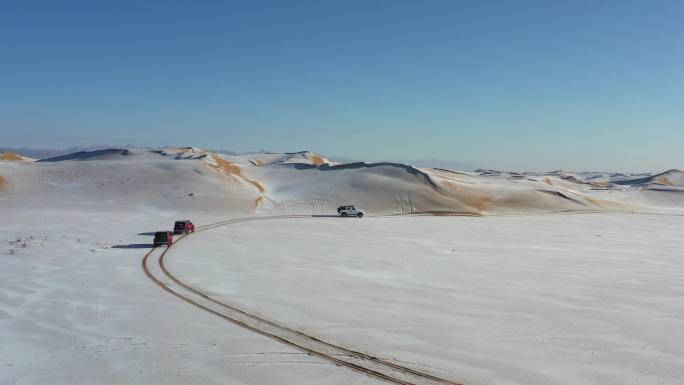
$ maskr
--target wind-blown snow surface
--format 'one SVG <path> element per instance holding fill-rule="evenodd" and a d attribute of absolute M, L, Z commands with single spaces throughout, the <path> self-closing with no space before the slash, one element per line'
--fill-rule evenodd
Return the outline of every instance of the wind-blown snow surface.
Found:
<path fill-rule="evenodd" d="M 220 299 L 327 340 L 468 384 L 681 384 L 684 374 L 684 262 L 681 257 L 680 229 L 684 226 L 684 216 L 617 214 L 549 215 L 470 218 L 464 217 L 401 217 L 342 220 L 331 218 L 272 220 L 239 224 L 211 230 L 178 245 L 167 261 L 176 275 Z"/>
<path fill-rule="evenodd" d="M 338 204 L 356 204 L 367 210 L 370 219 L 315 218 L 242 224 L 197 234 L 169 254 L 170 268 L 180 276 L 229 301 L 345 345 L 407 363 L 468 384 L 676 384 L 682 377 L 682 308 L 681 215 L 684 204 L 684 179 L 677 169 L 654 175 L 555 172 L 544 174 L 508 173 L 489 170 L 466 172 L 421 168 L 396 163 L 340 164 L 315 153 L 219 155 L 196 148 L 171 148 L 161 151 L 104 149 L 36 162 L 16 154 L 1 157 L 0 168 L 0 383 L 35 384 L 224 384 L 367 384 L 376 380 L 307 355 L 237 327 L 182 302 L 157 287 L 143 273 L 139 262 L 150 246 L 152 231 L 170 229 L 174 220 L 189 218 L 199 225 L 234 217 L 280 213 L 333 214 Z M 465 213 L 482 217 L 375 217 L 371 216 L 418 212 Z M 596 214 L 530 214 L 591 211 Z"/>
<path fill-rule="evenodd" d="M 34 384 L 38 385 L 151 384 L 165 385 L 186 384 L 373 384 L 377 381 L 331 364 L 231 324 L 185 303 L 163 291 L 145 276 L 141 268 L 141 257 L 152 247 L 148 231 L 173 226 L 168 216 L 145 212 L 77 210 L 35 210 L 7 211 L 3 208 L 0 223 L 0 378 L 0 384 Z M 200 223 L 208 220 L 207 216 L 191 215 Z"/>

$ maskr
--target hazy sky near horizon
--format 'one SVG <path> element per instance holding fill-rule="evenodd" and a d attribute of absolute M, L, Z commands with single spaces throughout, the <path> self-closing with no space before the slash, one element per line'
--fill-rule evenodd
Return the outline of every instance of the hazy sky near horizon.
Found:
<path fill-rule="evenodd" d="M 293 151 L 307 149 L 327 154 L 367 160 L 440 159 L 491 168 L 526 170 L 572 169 L 581 170 L 655 171 L 684 165 L 684 1 L 294 1 L 4 1 L 0 2 L 0 146 L 60 147 L 90 144 L 189 145 L 238 151 L 256 150 Z"/>

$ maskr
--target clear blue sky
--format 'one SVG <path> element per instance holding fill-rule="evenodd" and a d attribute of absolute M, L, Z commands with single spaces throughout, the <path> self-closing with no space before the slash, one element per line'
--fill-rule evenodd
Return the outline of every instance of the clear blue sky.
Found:
<path fill-rule="evenodd" d="M 81 1 L 6 1 L 0 1 L 0 146 L 57 147 L 88 144 L 190 145 L 239 151 L 263 149 L 286 151 L 309 149 L 326 154 L 371 160 L 436 158 L 494 168 L 538 170 L 560 169 L 633 171 L 684 168 L 684 1 L 371 1 Z"/>

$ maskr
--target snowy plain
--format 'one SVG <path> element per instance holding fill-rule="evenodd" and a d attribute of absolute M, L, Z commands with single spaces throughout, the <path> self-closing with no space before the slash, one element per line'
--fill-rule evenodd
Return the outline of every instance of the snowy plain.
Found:
<path fill-rule="evenodd" d="M 354 219 L 323 218 L 272 220 L 236 224 L 211 230 L 180 244 L 169 256 L 170 269 L 185 281 L 225 301 L 328 340 L 467 384 L 680 384 L 684 374 L 684 346 L 680 331 L 684 329 L 684 266 L 680 236 L 684 216 L 600 213 L 478 217 L 394 217 Z"/>
<path fill-rule="evenodd" d="M 0 274 L 0 384 L 160 384 L 376 384 L 376 380 L 336 366 L 231 324 L 176 299 L 152 283 L 141 270 L 140 260 L 151 245 L 150 229 L 170 227 L 167 217 L 132 212 L 14 211 L 3 211 L 3 218 L 13 218 L 0 223 L 0 257 L 3 267 Z M 192 216 L 201 222 L 207 217 L 197 213 Z"/>

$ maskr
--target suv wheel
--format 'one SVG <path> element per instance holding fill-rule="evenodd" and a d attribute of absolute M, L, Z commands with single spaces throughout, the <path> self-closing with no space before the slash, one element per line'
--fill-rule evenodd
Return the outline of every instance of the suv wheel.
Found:
<path fill-rule="evenodd" d="M 347 215 L 347 212 L 342 212 L 341 215 L 343 217 L 347 217 L 348 213 Z"/>
<path fill-rule="evenodd" d="M 362 218 L 364 214 L 362 213 L 358 213 L 358 217 L 361 218 Z"/>

